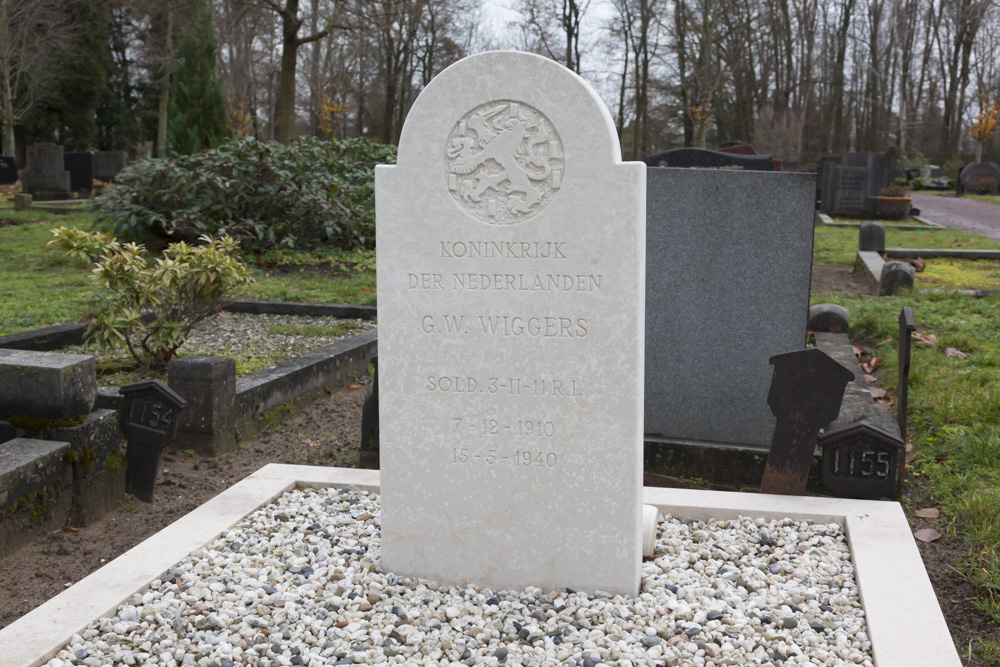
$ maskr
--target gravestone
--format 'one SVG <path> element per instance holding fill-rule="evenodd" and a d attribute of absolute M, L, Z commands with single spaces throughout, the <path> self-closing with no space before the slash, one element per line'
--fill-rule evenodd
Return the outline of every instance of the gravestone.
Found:
<path fill-rule="evenodd" d="M 127 440 L 126 458 L 127 462 L 125 490 L 146 502 L 152 502 L 161 450 L 172 441 L 176 433 L 179 413 L 187 406 L 187 401 L 160 381 L 155 379 L 122 386 L 119 391 L 123 398 L 118 412 L 120 430 Z"/>
<path fill-rule="evenodd" d="M 770 357 L 806 346 L 814 215 L 814 175 L 807 173 L 732 171 L 651 168 L 647 169 L 645 404 L 645 430 L 648 436 L 757 446 L 765 451 L 771 441 L 775 421 L 766 401 L 771 374 Z"/>
<path fill-rule="evenodd" d="M 94 154 L 94 176 L 103 181 L 111 181 L 125 168 L 127 160 L 127 152 L 123 151 L 99 151 Z"/>
<path fill-rule="evenodd" d="M 755 156 L 760 155 L 750 144 L 746 144 L 735 142 L 719 147 L 718 152 L 740 155 L 744 155 Z M 783 171 L 782 161 L 772 159 L 772 171 Z"/>
<path fill-rule="evenodd" d="M 864 421 L 860 421 L 831 430 L 821 436 L 817 442 L 822 452 L 821 479 L 825 488 L 835 496 L 864 499 L 875 499 L 897 495 L 901 489 L 901 477 L 905 468 L 905 444 L 901 439 Z"/>
<path fill-rule="evenodd" d="M 70 174 L 70 181 L 72 192 L 83 192 L 90 193 L 93 189 L 93 183 L 95 175 L 95 158 L 94 153 L 90 151 L 84 152 L 69 152 L 64 154 L 64 164 L 66 169 Z"/>
<path fill-rule="evenodd" d="M 16 161 L 13 156 L 0 156 L 0 186 L 15 183 L 18 179 L 18 173 Z"/>
<path fill-rule="evenodd" d="M 834 211 L 838 213 L 855 215 L 865 213 L 867 208 L 869 169 L 861 167 L 845 167 L 841 166 L 835 168 L 835 178 Z"/>
<path fill-rule="evenodd" d="M 882 152 L 848 152 L 842 154 L 841 161 L 843 166 L 851 168 L 862 168 L 867 169 L 866 180 L 864 186 L 865 195 L 864 210 L 869 213 L 874 213 L 876 209 L 876 202 L 867 198 L 876 198 L 882 188 L 890 184 L 892 175 L 895 170 L 895 160 L 890 158 L 889 154 Z"/>
<path fill-rule="evenodd" d="M 580 77 L 548 59 L 526 53 L 494 52 L 471 56 L 444 70 L 417 98 L 403 126 L 396 165 L 376 167 L 379 328 L 379 370 L 382 518 L 382 564 L 386 571 L 448 583 L 516 589 L 532 586 L 636 595 L 640 583 L 641 511 L 644 164 L 622 163 L 614 123 L 596 92 Z"/>
<path fill-rule="evenodd" d="M 998 194 L 998 186 L 1000 186 L 1000 167 L 995 163 L 980 162 L 967 165 L 961 170 L 960 179 L 964 193 L 975 194 L 989 194 L 994 195 Z M 985 188 L 981 182 L 985 179 L 992 179 L 992 186 Z"/>
<path fill-rule="evenodd" d="M 64 155 L 62 146 L 49 143 L 31 144 L 27 149 L 27 159 L 28 167 L 20 171 L 20 179 L 22 183 L 22 191 L 32 195 L 37 200 L 50 199 L 68 199 L 71 195 L 71 183 L 70 174 L 65 168 Z"/>
<path fill-rule="evenodd" d="M 885 252 L 885 224 L 877 221 L 865 221 L 859 224 L 859 251 L 874 251 L 880 253 Z"/>
<path fill-rule="evenodd" d="M 773 171 L 773 162 L 770 155 L 753 155 L 739 154 L 693 148 L 679 148 L 666 151 L 644 158 L 644 162 L 649 166 L 656 167 L 696 168 L 707 169 L 730 169 L 764 171 Z"/>

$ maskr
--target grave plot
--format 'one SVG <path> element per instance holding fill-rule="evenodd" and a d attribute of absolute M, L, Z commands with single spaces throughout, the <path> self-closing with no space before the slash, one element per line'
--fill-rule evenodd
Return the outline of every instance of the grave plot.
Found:
<path fill-rule="evenodd" d="M 645 488 L 642 499 L 672 518 L 661 524 L 659 549 L 668 554 L 642 564 L 642 593 L 637 597 L 536 588 L 494 590 L 476 586 L 439 587 L 420 577 L 407 578 L 381 568 L 378 503 L 379 475 L 373 471 L 268 465 L 0 632 L 4 666 L 50 664 L 52 658 L 80 663 L 88 657 L 131 655 L 138 665 L 144 654 L 198 652 L 219 661 L 233 655 L 308 664 L 314 655 L 372 665 L 381 654 L 403 660 L 417 654 L 490 665 L 506 654 L 506 664 L 524 664 L 531 656 L 614 662 L 634 655 L 637 664 L 671 664 L 686 655 L 717 653 L 717 664 L 771 664 L 773 653 L 829 656 L 833 664 L 872 664 L 881 667 L 960 664 L 901 509 L 896 503 Z"/>

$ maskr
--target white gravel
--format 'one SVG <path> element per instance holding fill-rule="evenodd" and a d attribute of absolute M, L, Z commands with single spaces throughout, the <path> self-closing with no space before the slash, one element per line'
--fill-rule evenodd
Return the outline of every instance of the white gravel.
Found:
<path fill-rule="evenodd" d="M 253 514 L 206 549 L 197 551 L 120 607 L 115 616 L 96 621 L 47 664 L 51 667 L 70 665 L 274 665 L 391 664 L 574 665 L 585 667 L 600 665 L 874 665 L 848 548 L 841 525 L 755 519 L 705 522 L 664 518 L 656 546 L 662 554 L 644 563 L 642 591 L 637 598 L 527 588 L 523 591 L 493 591 L 472 586 L 440 588 L 434 583 L 380 572 L 379 497 L 351 489 L 294 490 Z"/>

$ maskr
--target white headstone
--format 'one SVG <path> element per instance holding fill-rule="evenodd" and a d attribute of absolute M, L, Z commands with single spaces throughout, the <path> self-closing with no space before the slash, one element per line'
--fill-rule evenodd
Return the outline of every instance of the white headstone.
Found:
<path fill-rule="evenodd" d="M 644 277 L 645 165 L 622 162 L 613 121 L 594 90 L 574 73 L 543 57 L 517 52 L 491 52 L 468 57 L 441 73 L 417 98 L 403 128 L 396 165 L 376 168 L 383 569 L 402 575 L 508 590 L 533 586 L 637 595 L 640 581 Z"/>

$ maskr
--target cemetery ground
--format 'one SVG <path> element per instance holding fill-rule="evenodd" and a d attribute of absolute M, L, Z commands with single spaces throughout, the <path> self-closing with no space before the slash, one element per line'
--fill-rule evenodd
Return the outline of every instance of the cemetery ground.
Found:
<path fill-rule="evenodd" d="M 930 527 L 943 535 L 919 546 L 953 637 L 967 665 L 996 665 L 1000 659 L 1000 384 L 996 380 L 1000 357 L 1000 298 L 996 294 L 977 299 L 955 293 L 920 291 L 929 288 L 1000 289 L 1000 265 L 988 261 L 929 260 L 912 294 L 875 298 L 864 293 L 849 273 L 857 245 L 857 229 L 818 227 L 815 238 L 812 303 L 835 301 L 851 310 L 851 337 L 868 366 L 876 394 L 887 404 L 895 397 L 897 317 L 902 306 L 912 306 L 917 324 L 911 369 L 909 478 L 904 505 L 914 530 Z M 229 454 L 211 459 L 172 449 L 164 455 L 155 504 L 124 498 L 119 509 L 88 526 L 70 526 L 36 540 L 0 563 L 1 628 L 268 462 L 355 467 L 359 443 L 362 389 L 371 378 L 358 378 L 358 382 L 298 409 L 284 411 L 257 436 Z M 67 224 L 90 227 L 90 213 L 55 216 L 5 211 L 0 212 L 0 335 L 82 319 L 92 285 L 89 265 L 46 247 L 52 228 Z M 250 297 L 264 299 L 374 304 L 374 262 L 369 255 L 275 253 L 258 258 Z M 999 242 L 964 232 L 892 230 L 886 231 L 888 247 L 1000 248 Z"/>

